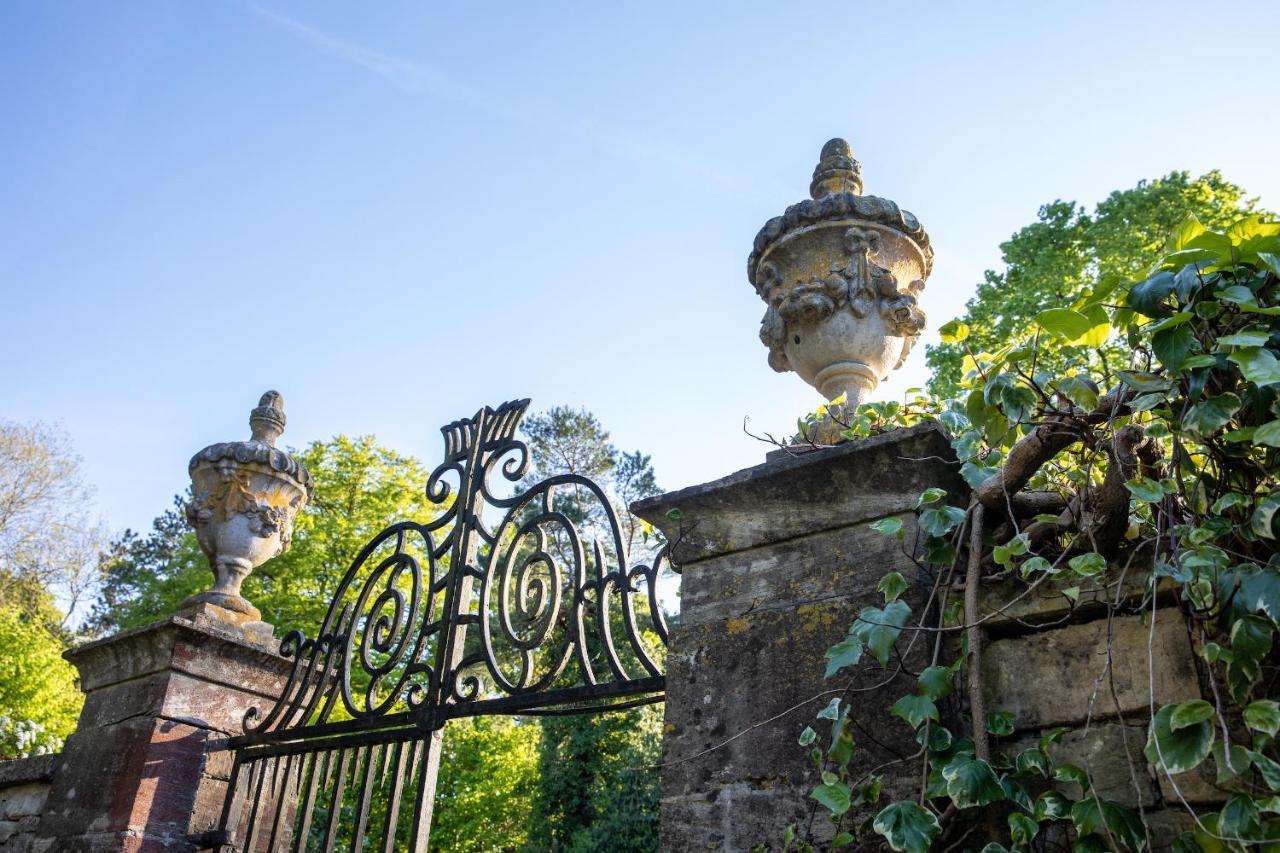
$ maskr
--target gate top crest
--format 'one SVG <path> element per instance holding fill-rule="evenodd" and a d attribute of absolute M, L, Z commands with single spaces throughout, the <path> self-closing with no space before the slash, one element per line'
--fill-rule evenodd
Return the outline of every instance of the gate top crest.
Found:
<path fill-rule="evenodd" d="M 614 708 L 661 700 L 665 680 L 656 657 L 667 642 L 667 629 L 656 589 L 666 549 L 645 563 L 629 565 L 629 546 L 608 493 L 588 478 L 567 472 L 528 485 L 531 452 L 515 433 L 530 401 L 511 401 L 442 427 L 446 456 L 427 481 L 427 498 L 438 510 L 430 519 L 400 521 L 381 531 L 360 551 L 338 584 L 318 632 L 312 638 L 295 629 L 284 636 L 280 653 L 293 660 L 286 686 L 272 708 L 247 712 L 243 733 L 229 745 L 272 754 L 417 738 L 454 718 L 484 714 L 560 714 L 603 709 L 599 700 L 615 700 Z"/>

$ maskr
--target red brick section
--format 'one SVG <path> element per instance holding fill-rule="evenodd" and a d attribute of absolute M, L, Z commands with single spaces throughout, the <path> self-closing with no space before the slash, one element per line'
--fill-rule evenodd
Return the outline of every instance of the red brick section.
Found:
<path fill-rule="evenodd" d="M 76 733 L 68 740 L 34 839 L 34 850 L 94 853 L 101 851 L 195 851 L 187 836 L 215 828 L 230 767 L 225 738 L 240 732 L 244 712 L 255 705 L 265 711 L 282 687 L 290 666 L 272 647 L 209 615 L 205 612 L 175 616 L 145 628 L 130 631 L 72 650 L 66 656 L 77 666 L 86 698 Z"/>

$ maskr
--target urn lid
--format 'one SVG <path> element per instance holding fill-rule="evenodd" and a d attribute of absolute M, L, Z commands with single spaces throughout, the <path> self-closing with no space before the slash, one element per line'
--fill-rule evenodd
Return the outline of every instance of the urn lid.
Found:
<path fill-rule="evenodd" d="M 781 215 L 768 220 L 755 237 L 753 248 L 748 260 L 748 278 L 756 287 L 756 271 L 760 260 L 772 244 L 793 231 L 827 221 L 860 220 L 891 228 L 901 233 L 918 245 L 925 261 L 925 276 L 929 272 L 933 254 L 927 233 L 913 214 L 900 208 L 891 200 L 863 194 L 861 167 L 847 141 L 836 137 L 824 145 L 810 185 L 811 198 L 792 205 Z"/>
<path fill-rule="evenodd" d="M 260 398 L 258 406 L 252 409 L 249 420 L 251 437 L 246 441 L 216 443 L 203 449 L 193 456 L 189 464 L 189 472 L 194 472 L 197 467 L 216 464 L 228 459 L 240 464 L 252 463 L 268 467 L 273 471 L 296 481 L 310 499 L 313 492 L 312 479 L 306 467 L 291 456 L 287 451 L 275 447 L 275 442 L 283 432 L 287 421 L 284 410 L 282 396 L 276 391 L 268 391 Z"/>

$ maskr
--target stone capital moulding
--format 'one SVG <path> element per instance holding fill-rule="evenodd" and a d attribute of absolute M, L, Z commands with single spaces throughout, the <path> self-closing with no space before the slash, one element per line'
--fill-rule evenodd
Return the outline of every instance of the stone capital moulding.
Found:
<path fill-rule="evenodd" d="M 916 218 L 890 200 L 864 195 L 860 166 L 847 142 L 835 138 L 824 145 L 810 187 L 811 199 L 790 206 L 783 215 L 769 220 L 757 235 L 748 262 L 748 279 L 767 306 L 759 336 L 769 351 L 769 365 L 779 372 L 794 371 L 830 400 L 843 394 L 851 407 L 863 402 L 891 370 L 901 366 L 923 330 L 926 318 L 917 301 L 931 270 L 932 254 L 928 236 Z"/>
<path fill-rule="evenodd" d="M 251 438 L 246 441 L 218 443 L 204 448 L 191 459 L 189 467 L 193 497 L 186 507 L 186 516 L 212 569 L 216 581 L 211 588 L 188 599 L 183 606 L 214 605 L 247 622 L 261 618 L 258 610 L 239 594 L 241 583 L 257 566 L 288 549 L 296 516 L 312 497 L 313 487 L 308 470 L 288 453 L 274 446 L 286 423 L 282 398 L 278 392 L 268 391 L 250 415 Z"/>

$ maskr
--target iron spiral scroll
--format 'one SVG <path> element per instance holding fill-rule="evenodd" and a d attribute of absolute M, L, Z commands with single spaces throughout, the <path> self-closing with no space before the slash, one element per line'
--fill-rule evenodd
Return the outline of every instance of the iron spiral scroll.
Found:
<path fill-rule="evenodd" d="M 290 752 L 319 737 L 328 749 L 350 742 L 390 742 L 422 736 L 454 718 L 484 714 L 564 714 L 661 701 L 665 684 L 661 663 L 669 635 L 658 595 L 658 577 L 668 565 L 664 547 L 648 561 L 630 565 L 628 540 L 608 494 L 588 477 L 565 473 L 529 485 L 530 452 L 515 433 L 530 401 L 518 399 L 442 427 L 446 456 L 427 481 L 427 497 L 437 510 L 429 519 L 400 521 L 381 531 L 359 552 L 338 584 L 318 632 L 311 638 L 294 629 L 283 638 L 280 653 L 293 661 L 284 691 L 268 710 L 250 709 L 232 746 Z"/>

